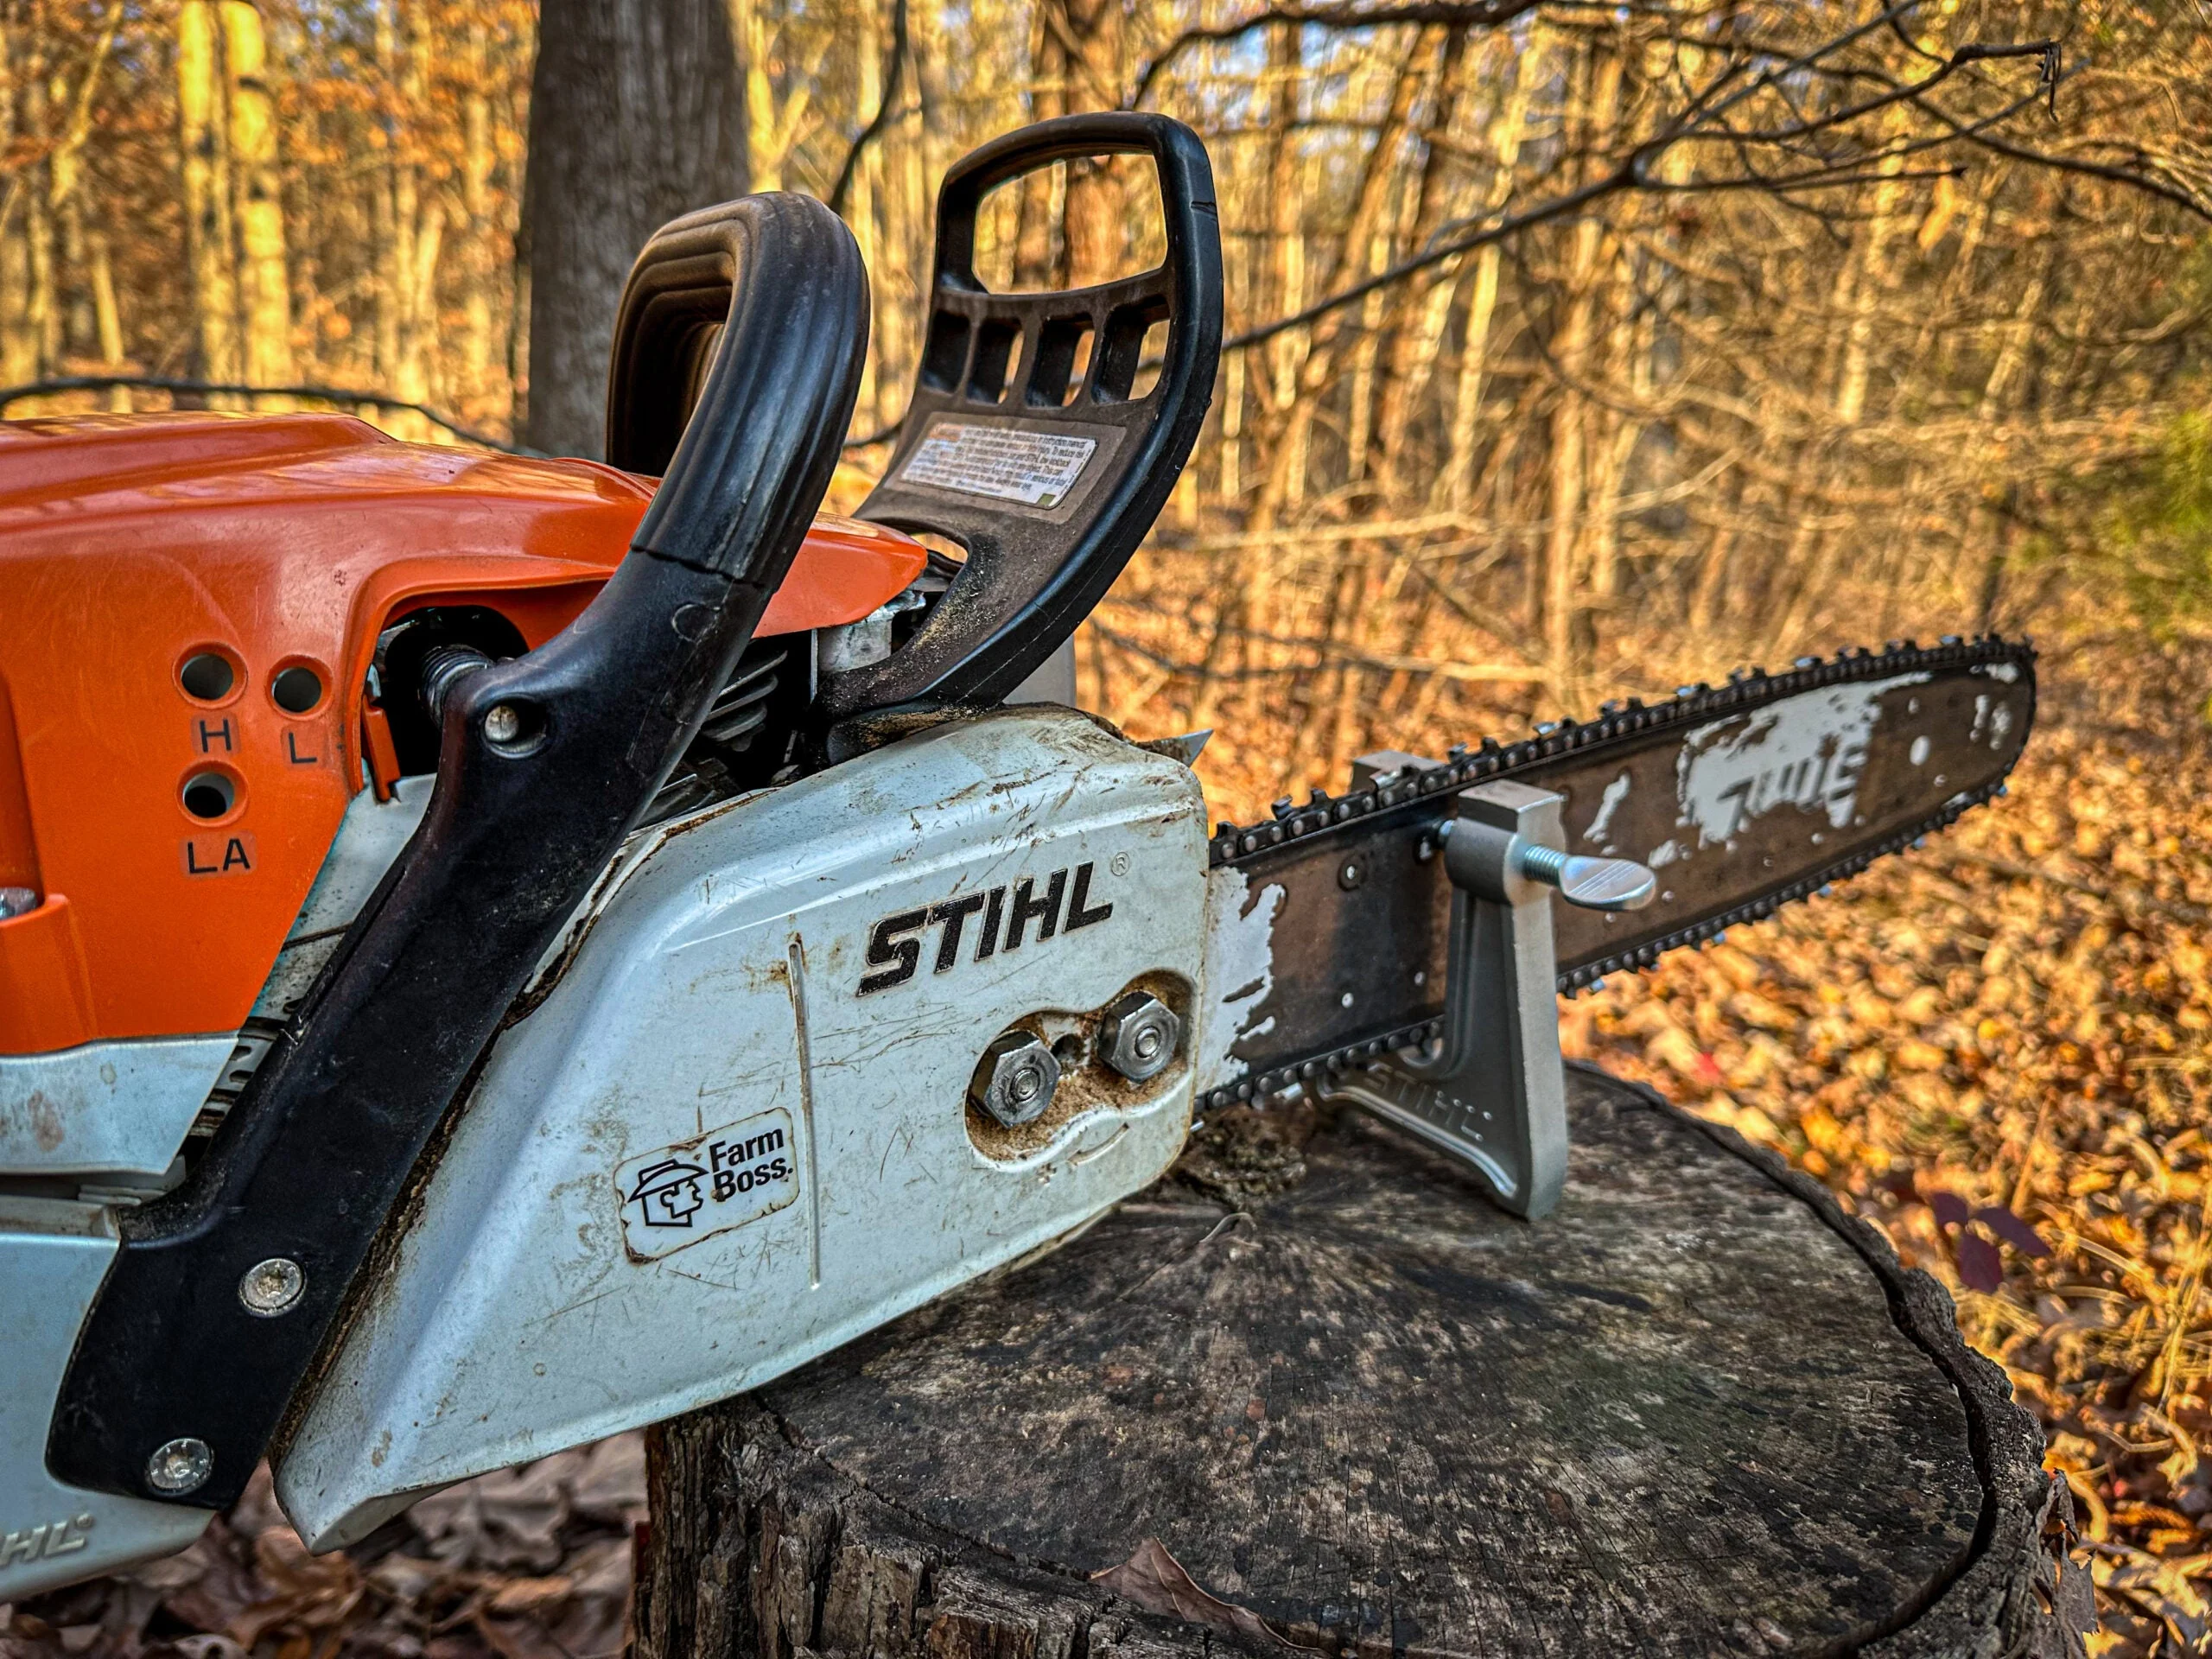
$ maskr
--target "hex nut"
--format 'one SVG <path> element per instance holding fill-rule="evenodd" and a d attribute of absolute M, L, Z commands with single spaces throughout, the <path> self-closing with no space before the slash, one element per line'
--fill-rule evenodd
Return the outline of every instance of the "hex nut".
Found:
<path fill-rule="evenodd" d="M 1133 1082 L 1144 1082 L 1160 1074 L 1172 1064 L 1180 1040 L 1182 1023 L 1176 1014 L 1155 997 L 1143 991 L 1133 991 L 1118 999 L 1106 1012 L 1102 1021 L 1100 1051 L 1109 1066 Z"/>
<path fill-rule="evenodd" d="M 1018 1028 L 1001 1034 L 986 1049 L 970 1090 L 972 1102 L 1007 1128 L 1017 1128 L 1037 1120 L 1049 1107 L 1061 1079 L 1061 1065 L 1050 1046 L 1033 1033 Z"/>

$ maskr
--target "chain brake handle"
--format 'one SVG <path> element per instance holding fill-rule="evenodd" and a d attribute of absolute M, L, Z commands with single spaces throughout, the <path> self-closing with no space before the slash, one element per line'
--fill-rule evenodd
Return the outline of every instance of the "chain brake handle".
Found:
<path fill-rule="evenodd" d="M 952 168 L 940 192 L 934 270 L 924 353 L 889 468 L 857 516 L 911 532 L 933 532 L 960 543 L 967 556 L 947 591 L 913 634 L 882 661 L 826 677 L 818 712 L 826 725 L 883 709 L 993 706 L 1065 642 L 1111 585 L 1162 508 L 1196 440 L 1211 400 L 1223 325 L 1222 263 L 1212 173 L 1203 143 L 1186 125 L 1155 113 L 1109 112 L 1071 116 L 1036 124 L 982 146 Z M 974 270 L 978 210 L 992 189 L 1053 163 L 1107 155 L 1147 155 L 1158 175 L 1167 253 L 1158 268 L 1094 286 L 1052 292 L 999 293 L 987 289 Z M 1064 488 L 1027 501 L 950 486 L 995 455 L 1075 474 Z M 1159 378 L 1147 391 L 1133 396 L 1147 330 L 1164 321 L 1168 331 Z M 1080 382 L 1070 385 L 1084 329 L 1093 347 Z"/>
<path fill-rule="evenodd" d="M 468 674 L 445 698 L 440 772 L 425 817 L 181 1186 L 119 1215 L 120 1242 L 59 1391 L 48 1434 L 48 1469 L 67 1485 L 208 1509 L 235 1502 L 373 1266 L 372 1247 L 403 1204 L 414 1171 L 526 982 L 684 751 L 797 554 L 831 478 L 855 397 L 868 334 L 868 286 L 851 232 L 817 201 L 770 194 L 691 213 L 655 233 L 626 288 L 609 405 L 618 427 L 666 474 L 622 561 L 579 619 L 532 652 Z M 280 1317 L 260 1317 L 239 1288 L 257 1263 L 291 1269 L 303 1286 Z M 175 1480 L 165 1474 L 172 1453 L 193 1468 Z"/>

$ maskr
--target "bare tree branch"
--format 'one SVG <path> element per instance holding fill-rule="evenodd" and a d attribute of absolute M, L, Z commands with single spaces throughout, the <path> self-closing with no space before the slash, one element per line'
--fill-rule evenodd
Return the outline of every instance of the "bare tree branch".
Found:
<path fill-rule="evenodd" d="M 2124 183 L 2212 218 L 2204 205 L 2153 177 L 2009 145 L 1986 131 L 2055 92 L 2063 76 L 2055 41 L 1967 43 L 1939 60 L 1931 73 L 1827 114 L 1802 118 L 1797 126 L 1744 130 L 1726 124 L 1726 115 L 1764 92 L 1783 92 L 1789 77 L 1822 71 L 1835 54 L 1885 28 L 1898 24 L 1922 0 L 1901 0 L 1855 27 L 1772 63 L 1745 82 L 1754 58 L 1734 57 L 1660 130 L 1590 182 L 1535 207 L 1492 218 L 1482 229 L 1438 238 L 1423 251 L 1286 316 L 1240 333 L 1224 342 L 1224 350 L 1246 349 L 1318 321 L 1448 260 L 1539 225 L 1572 216 L 1607 197 L 1631 190 L 1681 194 L 1755 190 L 1779 195 L 1899 180 L 1961 176 L 1962 168 L 1897 170 L 1890 163 L 1954 143 L 1970 142 L 2014 157 Z M 1922 110 L 1947 129 L 1942 134 L 1824 161 L 1789 173 L 1764 174 L 1749 152 L 1755 147 L 1789 150 L 1800 142 L 1903 104 Z M 1970 123 L 1950 115 L 1927 100 L 1927 94 L 1973 64 L 2032 58 L 2040 65 L 2035 90 Z M 1725 143 L 1736 149 L 1745 166 L 1736 175 L 1671 181 L 1653 176 L 1658 160 L 1681 144 Z M 1271 22 L 1308 20 L 1308 15 L 1275 10 L 1230 28 L 1231 33 Z"/>
<path fill-rule="evenodd" d="M 1233 23 L 1185 29 L 1173 38 L 1143 68 L 1124 108 L 1141 108 L 1156 80 L 1185 52 L 1197 46 L 1225 42 L 1261 29 L 1274 26 L 1309 26 L 1343 30 L 1398 25 L 1438 25 L 1493 29 L 1538 8 L 1547 0 L 1409 0 L 1403 3 L 1379 5 L 1273 6 Z M 1568 0 L 1592 10 L 1618 15 L 1624 8 L 1602 4 L 1599 0 Z"/>
<path fill-rule="evenodd" d="M 897 115 L 899 87 L 909 52 L 908 0 L 895 0 L 893 21 L 893 42 L 887 54 L 882 76 L 882 91 L 878 109 L 868 123 L 853 140 L 825 203 L 832 211 L 842 215 L 861 159 L 867 147 L 876 140 Z"/>

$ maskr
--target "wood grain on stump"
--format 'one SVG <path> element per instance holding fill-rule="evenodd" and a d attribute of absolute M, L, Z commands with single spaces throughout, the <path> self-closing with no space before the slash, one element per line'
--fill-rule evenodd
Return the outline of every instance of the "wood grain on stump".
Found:
<path fill-rule="evenodd" d="M 1129 1659 L 1213 1649 L 1459 1655 L 2072 1654 L 2086 1620 L 2084 1575 L 2060 1566 L 2070 1511 L 2040 1468 L 2040 1438 L 1996 1369 L 1961 1344 L 1947 1296 L 1779 1161 L 1619 1082 L 1578 1069 L 1570 1080 L 1573 1160 L 1559 1211 L 1534 1226 L 1502 1215 L 1452 1164 L 1363 1117 L 1243 1116 L 1200 1137 L 1176 1175 L 1052 1254 L 918 1312 L 760 1393 L 668 1425 L 652 1448 L 653 1525 L 639 1564 L 639 1651 L 652 1659 L 926 1654 L 957 1659 Z"/>

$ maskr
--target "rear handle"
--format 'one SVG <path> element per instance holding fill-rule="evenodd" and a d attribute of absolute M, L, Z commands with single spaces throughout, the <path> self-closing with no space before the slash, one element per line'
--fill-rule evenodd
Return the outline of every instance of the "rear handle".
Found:
<path fill-rule="evenodd" d="M 1212 175 L 1204 144 L 1188 126 L 1157 114 L 1118 112 L 1070 116 L 1014 132 L 971 153 L 947 175 L 939 198 L 935 264 L 922 363 L 889 467 L 858 515 L 904 531 L 944 535 L 966 550 L 962 568 L 922 626 L 884 661 L 826 677 L 817 715 L 826 723 L 900 705 L 980 706 L 1001 702 L 1065 642 L 1112 584 L 1162 508 L 1200 431 L 1211 396 L 1223 325 L 1221 252 Z M 992 293 L 975 272 L 976 230 L 983 198 L 996 187 L 1056 162 L 1116 153 L 1147 156 L 1156 168 L 1165 220 L 1166 259 L 1154 270 L 1084 289 L 1046 293 Z M 1134 394 L 1146 332 L 1162 321 L 1168 329 L 1160 376 L 1141 397 Z M 1094 347 L 1080 383 L 1070 385 L 1077 342 L 1087 327 Z"/>

